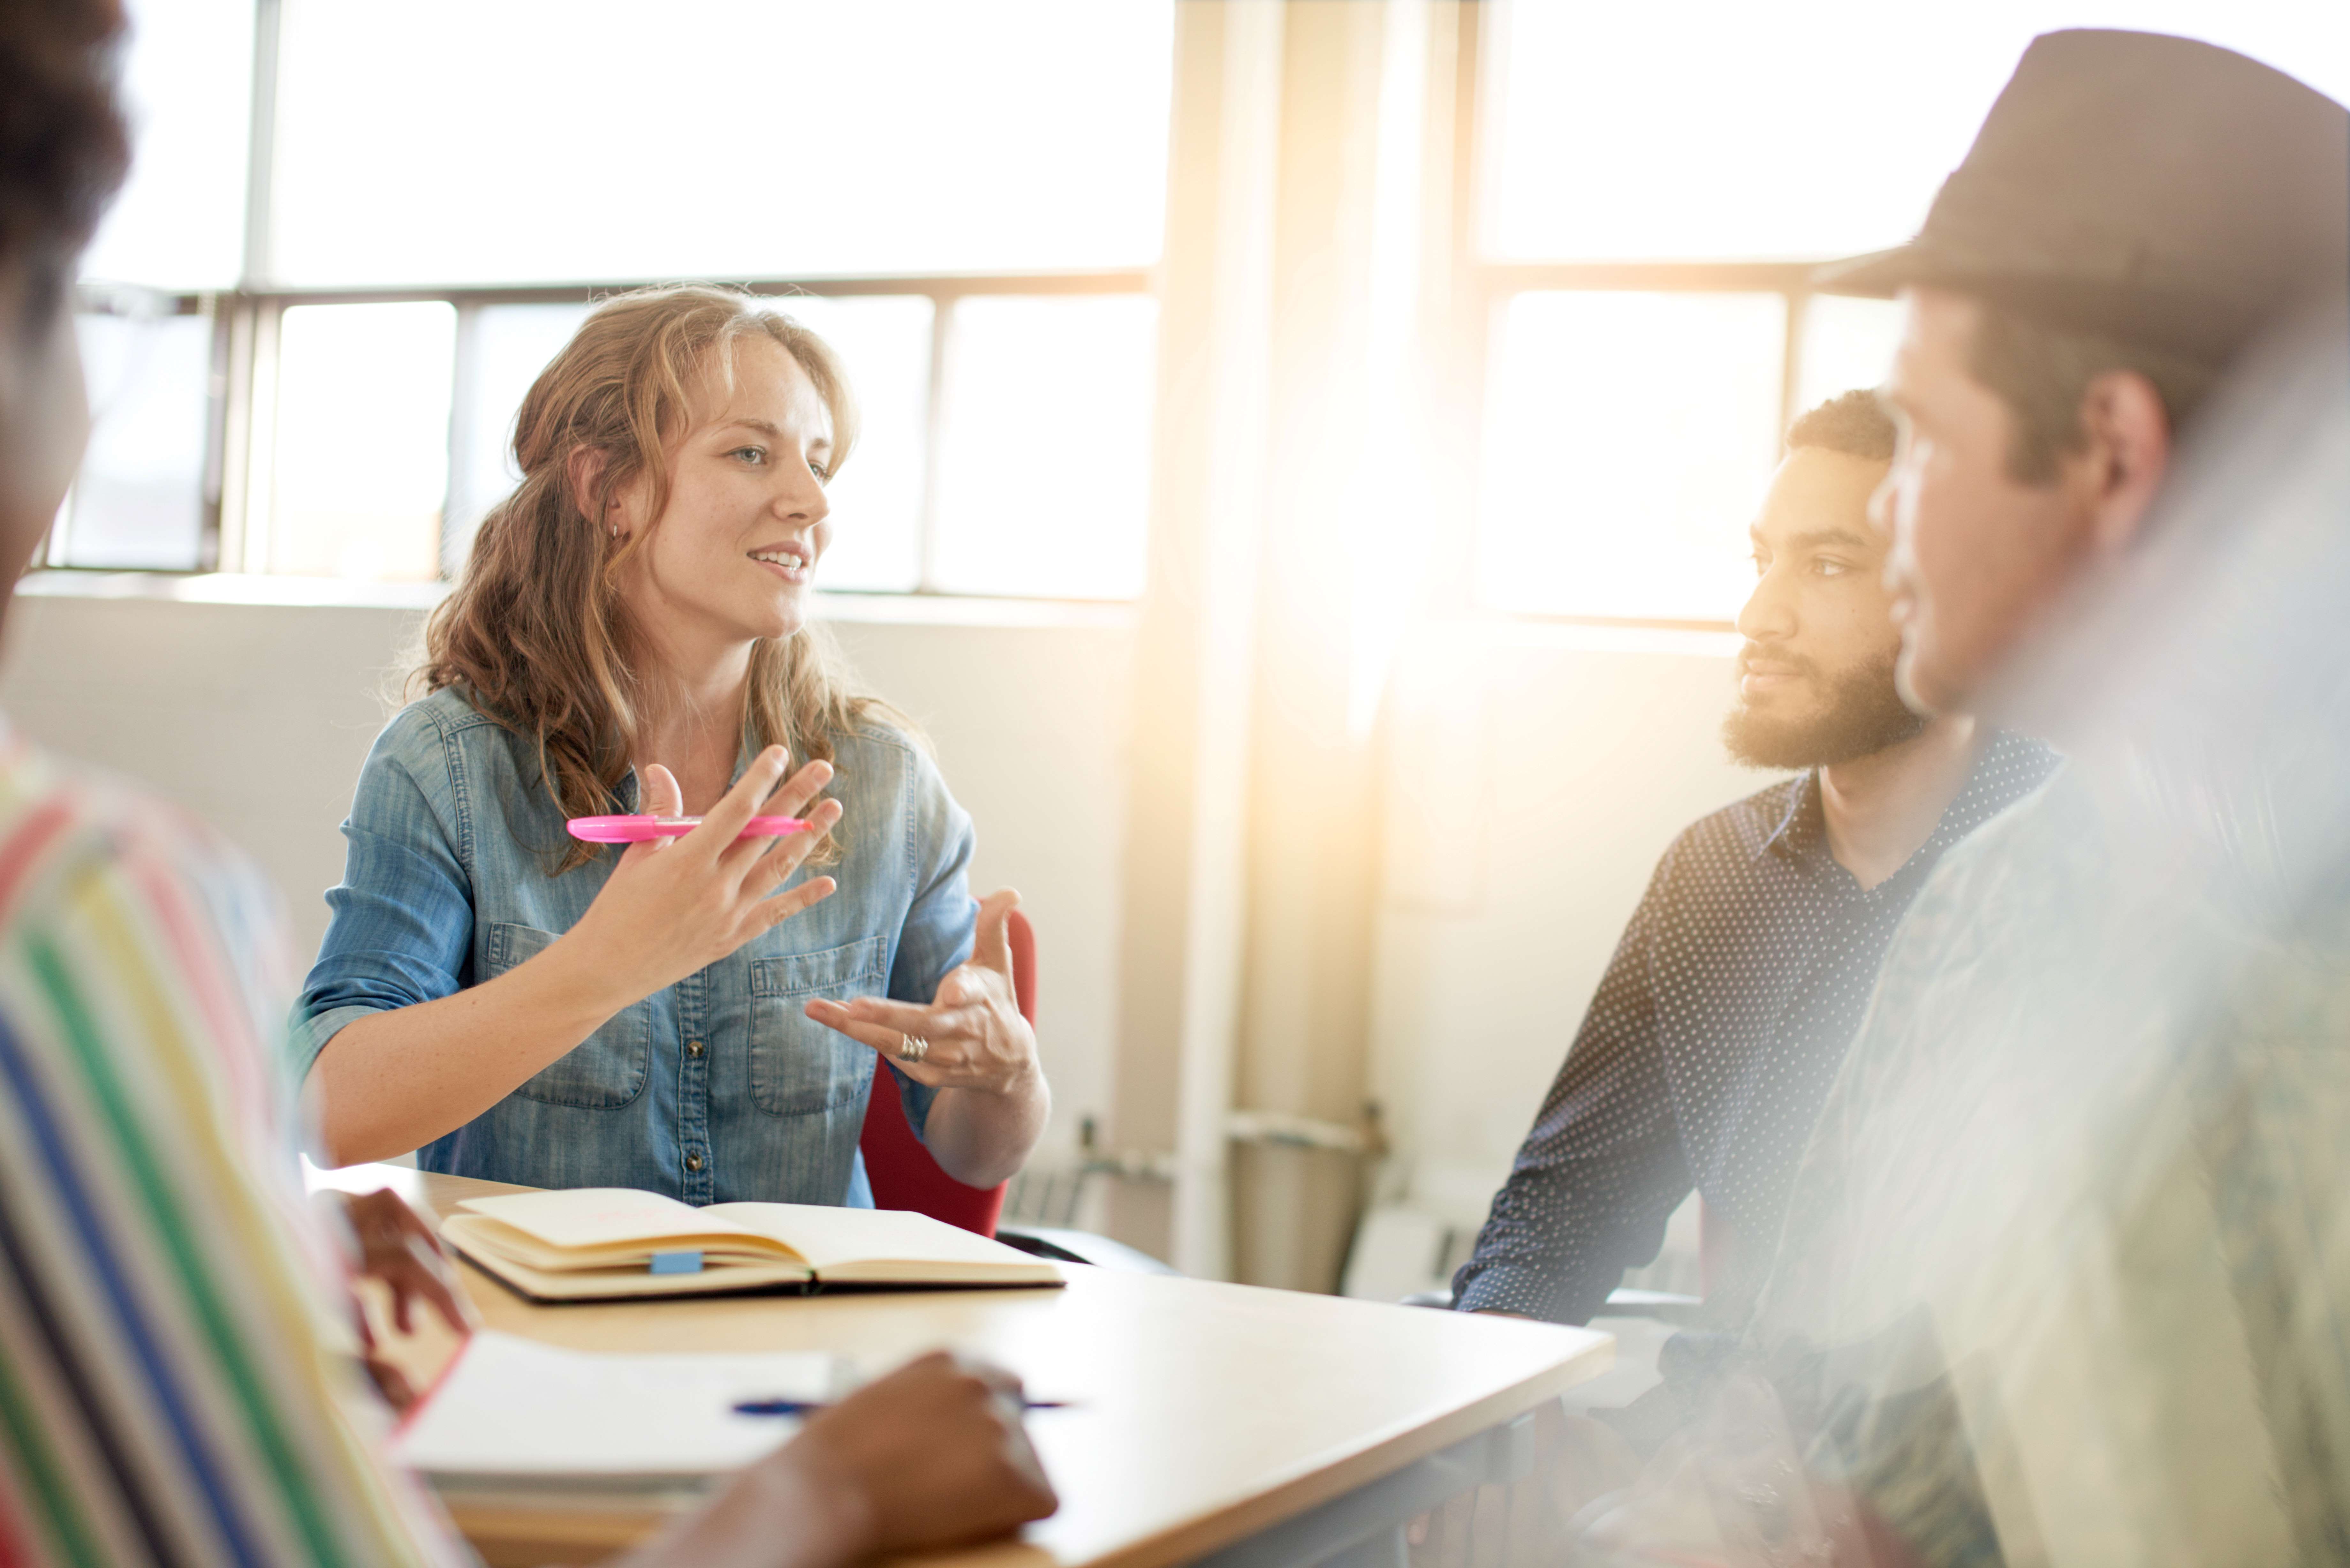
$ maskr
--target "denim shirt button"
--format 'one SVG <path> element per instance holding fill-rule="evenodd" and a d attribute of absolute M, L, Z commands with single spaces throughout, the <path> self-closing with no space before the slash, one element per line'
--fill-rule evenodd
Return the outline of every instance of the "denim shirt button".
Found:
<path fill-rule="evenodd" d="M 685 1158 L 685 1167 L 691 1172 L 699 1172 L 703 1165 L 702 1158 L 699 1151 L 689 1151 Z"/>
<path fill-rule="evenodd" d="M 703 1055 L 705 1048 L 704 1043 L 699 1040 L 695 1040 L 688 1043 L 686 1047 L 688 1054 L 692 1057 L 698 1058 Z"/>

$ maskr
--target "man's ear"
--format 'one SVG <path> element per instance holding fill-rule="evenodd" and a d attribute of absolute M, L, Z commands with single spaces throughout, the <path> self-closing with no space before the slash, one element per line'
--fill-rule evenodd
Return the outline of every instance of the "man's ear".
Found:
<path fill-rule="evenodd" d="M 2102 555 L 2126 548 L 2134 542 L 2166 478 L 2172 451 L 2170 422 L 2159 392 L 2147 377 L 2132 370 L 2111 370 L 2094 377 L 2084 395 L 2081 415 L 2085 440 L 2084 479 L 2088 488 L 2092 546 Z"/>

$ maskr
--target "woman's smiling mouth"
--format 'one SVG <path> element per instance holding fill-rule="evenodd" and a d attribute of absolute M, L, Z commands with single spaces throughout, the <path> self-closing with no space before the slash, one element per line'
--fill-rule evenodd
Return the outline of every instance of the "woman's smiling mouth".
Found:
<path fill-rule="evenodd" d="M 749 553 L 750 558 L 779 575 L 786 581 L 797 584 L 806 582 L 809 576 L 810 563 L 805 555 L 795 549 L 776 548 Z"/>

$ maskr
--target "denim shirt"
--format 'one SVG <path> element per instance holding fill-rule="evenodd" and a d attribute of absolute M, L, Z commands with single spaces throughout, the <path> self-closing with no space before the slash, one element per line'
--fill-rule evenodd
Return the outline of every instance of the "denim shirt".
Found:
<path fill-rule="evenodd" d="M 422 1169 L 545 1187 L 622 1186 L 658 1190 L 695 1205 L 744 1199 L 870 1206 L 858 1145 L 877 1054 L 803 1015 L 806 1001 L 876 995 L 924 1003 L 972 948 L 976 909 L 965 882 L 974 832 L 929 758 L 897 731 L 869 724 L 834 737 L 839 861 L 825 867 L 838 891 L 711 965 L 624 1009 L 486 1112 L 418 1151 Z M 538 778 L 535 745 L 446 689 L 407 708 L 383 731 L 361 773 L 348 821 L 346 877 L 327 894 L 332 921 L 302 993 L 293 1038 L 298 1075 L 339 1029 L 363 1016 L 444 997 L 527 961 L 580 919 L 619 859 L 617 846 L 561 876 L 549 874 L 569 843 L 560 808 Z M 917 1135 L 923 1131 L 931 1093 L 900 1077 L 900 1092 Z M 621 784 L 622 806 L 637 806 L 633 772 Z"/>

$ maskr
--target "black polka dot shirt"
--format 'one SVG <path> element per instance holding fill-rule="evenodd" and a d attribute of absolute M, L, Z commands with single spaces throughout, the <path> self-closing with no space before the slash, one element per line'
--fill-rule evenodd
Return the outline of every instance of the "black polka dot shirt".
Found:
<path fill-rule="evenodd" d="M 1749 1246 L 1775 1240 L 1796 1165 L 1865 1008 L 1891 933 L 1944 850 L 2045 780 L 2056 757 L 2034 741 L 1995 733 L 1929 839 L 1894 877 L 1866 891 L 1829 854 L 1815 773 L 1786 780 L 1699 821 L 1678 837 L 1660 861 L 1469 1259 L 1454 1278 L 1456 1304 L 1582 1324 L 1600 1309 L 1626 1270 L 1656 1258 L 1669 1216 L 1696 1187 L 1716 1222 Z"/>

